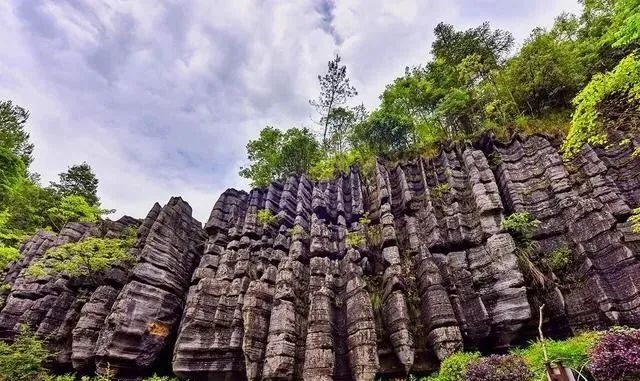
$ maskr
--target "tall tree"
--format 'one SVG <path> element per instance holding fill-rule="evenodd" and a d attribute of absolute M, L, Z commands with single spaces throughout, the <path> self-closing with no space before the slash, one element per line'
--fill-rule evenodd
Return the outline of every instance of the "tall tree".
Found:
<path fill-rule="evenodd" d="M 67 171 L 59 174 L 60 179 L 59 183 L 51 182 L 51 187 L 61 196 L 66 196 L 75 195 L 82 196 L 91 206 L 95 206 L 99 204 L 99 199 L 97 196 L 97 190 L 99 181 L 88 164 L 85 162 L 69 167 Z"/>
<path fill-rule="evenodd" d="M 323 126 L 323 141 L 322 139 L 323 148 L 327 148 L 327 135 L 333 116 L 337 115 L 332 111 L 338 107 L 345 105 L 347 100 L 357 94 L 356 88 L 352 86 L 346 72 L 346 66 L 341 64 L 341 57 L 338 54 L 334 59 L 328 62 L 328 71 L 324 76 L 318 75 L 318 80 L 320 84 L 320 96 L 315 100 L 309 100 L 310 104 L 315 107 L 317 111 L 321 116 L 320 122 Z"/>
<path fill-rule="evenodd" d="M 22 160 L 27 168 L 33 160 L 32 154 L 34 146 L 29 141 L 29 135 L 24 128 L 29 116 L 29 112 L 23 108 L 12 103 L 12 101 L 4 101 L 0 103 L 0 147 L 12 152 Z"/>

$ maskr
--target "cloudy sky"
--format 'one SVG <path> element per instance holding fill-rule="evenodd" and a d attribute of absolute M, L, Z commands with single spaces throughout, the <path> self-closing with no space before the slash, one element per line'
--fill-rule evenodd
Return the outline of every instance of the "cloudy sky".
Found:
<path fill-rule="evenodd" d="M 29 126 L 36 149 L 33 169 L 41 174 L 45 184 L 73 163 L 88 162 L 100 178 L 99 195 L 105 207 L 116 208 L 118 212 L 143 217 L 155 201 L 165 203 L 171 195 L 180 195 L 193 206 L 195 216 L 204 222 L 219 194 L 229 187 L 248 189 L 247 182 L 236 175 L 245 158 L 245 144 L 267 124 L 285 129 L 294 126 L 312 126 L 315 116 L 307 100 L 318 95 L 317 74 L 326 71 L 326 61 L 339 52 L 359 93 L 357 101 L 373 109 L 384 86 L 404 71 L 405 66 L 417 65 L 427 60 L 433 27 L 441 20 L 465 29 L 489 20 L 493 27 L 510 30 L 520 43 L 534 26 L 550 26 L 558 13 L 578 10 L 577 0 L 449 0 L 445 1 L 377 0 L 241 1 L 237 0 L 165 1 L 4 0 L 0 2 L 0 99 L 11 99 L 31 111 Z"/>

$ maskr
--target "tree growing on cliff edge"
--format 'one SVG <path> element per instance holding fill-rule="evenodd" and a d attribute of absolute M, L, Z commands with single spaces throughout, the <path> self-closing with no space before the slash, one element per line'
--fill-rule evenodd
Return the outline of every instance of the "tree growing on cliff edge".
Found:
<path fill-rule="evenodd" d="M 326 74 L 317 76 L 320 86 L 320 96 L 315 100 L 309 100 L 310 104 L 314 107 L 321 116 L 320 123 L 323 127 L 323 132 L 322 147 L 327 150 L 327 136 L 329 131 L 329 127 L 336 117 L 343 117 L 344 113 L 335 113 L 334 110 L 339 107 L 344 106 L 347 100 L 357 94 L 356 88 L 351 85 L 346 73 L 346 65 L 340 65 L 341 61 L 341 58 L 338 54 L 334 59 L 328 62 L 328 70 Z"/>
<path fill-rule="evenodd" d="M 321 149 L 311 132 L 306 128 L 292 128 L 284 132 L 276 128 L 268 126 L 262 129 L 258 138 L 250 141 L 247 145 L 248 158 L 250 162 L 250 166 L 241 168 L 239 174 L 250 180 L 253 187 L 263 187 L 268 186 L 270 182 L 281 179 L 289 175 L 306 173 L 315 161 L 321 159 Z"/>
<path fill-rule="evenodd" d="M 98 185 L 99 181 L 93 172 L 89 164 L 84 162 L 81 164 L 77 164 L 69 167 L 67 171 L 59 174 L 60 181 L 58 183 L 54 182 L 51 182 L 51 188 L 55 190 L 57 194 L 63 197 L 66 196 L 75 195 L 82 196 L 91 206 L 95 206 L 99 205 L 99 199 L 97 196 Z"/>

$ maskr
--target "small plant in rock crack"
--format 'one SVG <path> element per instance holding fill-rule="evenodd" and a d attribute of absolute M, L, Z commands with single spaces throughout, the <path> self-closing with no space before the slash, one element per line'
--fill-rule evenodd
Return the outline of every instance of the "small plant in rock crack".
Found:
<path fill-rule="evenodd" d="M 437 185 L 431 190 L 431 194 L 432 198 L 439 200 L 450 190 L 450 185 L 447 183 L 441 183 Z"/>
<path fill-rule="evenodd" d="M 264 228 L 271 225 L 275 223 L 279 220 L 278 216 L 273 214 L 269 209 L 260 209 L 257 213 L 257 222 Z"/>
<path fill-rule="evenodd" d="M 381 294 L 378 292 L 371 292 L 370 295 L 370 300 L 372 307 L 373 311 L 376 312 L 380 311 L 382 308 L 383 303 Z"/>
<path fill-rule="evenodd" d="M 517 242 L 526 242 L 531 240 L 536 229 L 540 226 L 541 222 L 539 220 L 535 219 L 527 212 L 514 212 L 503 220 L 501 226 L 503 231 L 510 233 Z"/>
<path fill-rule="evenodd" d="M 356 248 L 362 246 L 366 241 L 364 234 L 358 231 L 353 231 L 355 232 L 348 232 L 346 236 L 346 245 L 350 248 Z"/>
<path fill-rule="evenodd" d="M 552 271 L 561 273 L 567 270 L 572 261 L 572 252 L 567 246 L 563 246 L 546 255 L 543 261 Z"/>

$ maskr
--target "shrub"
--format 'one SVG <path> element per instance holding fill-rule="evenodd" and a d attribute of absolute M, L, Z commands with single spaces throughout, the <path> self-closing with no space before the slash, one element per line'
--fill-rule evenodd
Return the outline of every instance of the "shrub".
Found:
<path fill-rule="evenodd" d="M 591 371 L 598 381 L 635 381 L 640 379 L 640 330 L 630 329 L 614 329 L 604 334 L 599 342 L 592 349 L 589 354 L 591 365 Z"/>
<path fill-rule="evenodd" d="M 503 220 L 501 226 L 503 230 L 513 235 L 514 239 L 521 242 L 524 241 L 528 241 L 532 239 L 533 234 L 540 224 L 539 220 L 532 218 L 528 212 L 517 212 L 513 213 Z"/>
<path fill-rule="evenodd" d="M 13 247 L 0 246 L 0 271 L 2 271 L 12 262 L 16 260 L 21 256 L 19 250 Z"/>
<path fill-rule="evenodd" d="M 44 376 L 44 363 L 51 355 L 42 342 L 36 338 L 34 334 L 30 332 L 26 326 L 22 326 L 19 334 L 16 338 L 14 342 L 10 344 L 0 341 L 0 380 L 23 381 L 31 381 L 39 379 Z"/>
<path fill-rule="evenodd" d="M 44 256 L 31 264 L 27 269 L 28 274 L 35 277 L 53 274 L 62 274 L 72 278 L 79 277 L 91 277 L 97 272 L 106 270 L 117 264 L 132 262 L 134 258 L 129 254 L 129 250 L 133 245 L 135 238 L 135 230 L 131 230 L 126 238 L 102 238 L 90 237 L 74 243 L 69 243 L 47 250 Z"/>
<path fill-rule="evenodd" d="M 563 365 L 575 370 L 582 372 L 589 360 L 589 351 L 597 342 L 599 335 L 597 332 L 590 331 L 565 340 L 554 340 L 546 339 L 544 343 L 548 358 L 551 362 L 561 361 Z M 526 348 L 514 351 L 513 353 L 523 357 L 531 370 L 532 370 L 536 379 L 544 379 L 545 373 L 545 362 L 542 344 L 538 341 L 532 343 Z"/>
<path fill-rule="evenodd" d="M 511 355 L 492 355 L 470 363 L 465 374 L 466 381 L 530 381 L 534 374 L 529 370 L 525 361 L 521 356 Z"/>
<path fill-rule="evenodd" d="M 278 216 L 273 214 L 269 209 L 260 209 L 257 213 L 257 221 L 264 229 L 268 226 L 273 224 L 279 220 Z"/>
<path fill-rule="evenodd" d="M 572 259 L 572 252 L 567 246 L 563 246 L 558 249 L 552 252 L 544 258 L 544 261 L 551 270 L 555 271 L 562 272 L 566 270 L 570 264 Z"/>
<path fill-rule="evenodd" d="M 442 361 L 438 374 L 427 378 L 428 381 L 465 381 L 465 374 L 470 364 L 480 359 L 480 354 L 477 352 L 458 352 L 449 356 Z"/>

